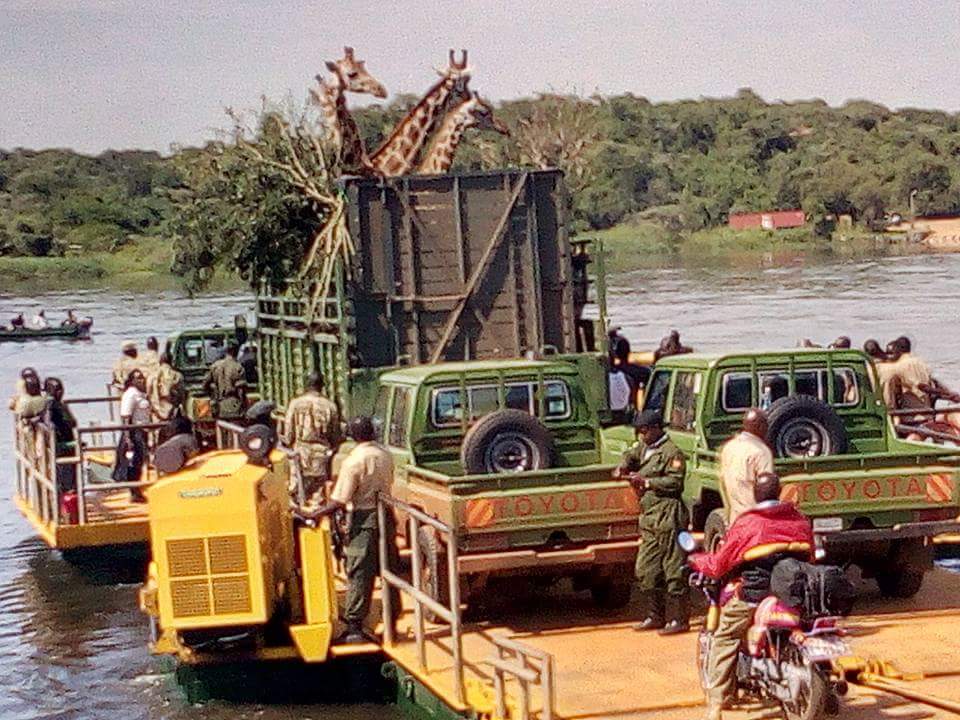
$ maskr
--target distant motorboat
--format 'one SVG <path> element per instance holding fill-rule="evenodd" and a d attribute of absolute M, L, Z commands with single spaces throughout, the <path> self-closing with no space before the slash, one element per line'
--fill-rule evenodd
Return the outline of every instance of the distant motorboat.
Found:
<path fill-rule="evenodd" d="M 0 342 L 11 341 L 23 341 L 53 339 L 89 339 L 93 322 L 92 318 L 80 318 L 76 323 L 69 323 L 58 326 L 53 326 L 45 328 L 19 327 L 12 328 L 6 327 L 0 327 Z"/>

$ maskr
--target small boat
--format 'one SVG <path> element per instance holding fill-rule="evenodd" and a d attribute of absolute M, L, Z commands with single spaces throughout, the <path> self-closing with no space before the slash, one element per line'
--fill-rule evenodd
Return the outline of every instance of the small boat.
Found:
<path fill-rule="evenodd" d="M 0 342 L 40 340 L 57 338 L 72 340 L 89 338 L 93 322 L 91 318 L 84 318 L 76 323 L 39 329 L 40 328 L 22 327 L 14 328 L 0 327 Z"/>

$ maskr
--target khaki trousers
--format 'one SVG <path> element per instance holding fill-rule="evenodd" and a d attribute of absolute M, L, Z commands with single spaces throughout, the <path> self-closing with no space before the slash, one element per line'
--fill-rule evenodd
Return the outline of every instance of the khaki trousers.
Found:
<path fill-rule="evenodd" d="M 736 673 L 739 649 L 753 620 L 754 607 L 734 596 L 722 607 L 717 630 L 714 634 L 708 657 L 706 673 L 707 685 L 705 689 L 708 705 L 712 707 L 721 707 L 724 701 L 734 697 L 736 690 Z"/>

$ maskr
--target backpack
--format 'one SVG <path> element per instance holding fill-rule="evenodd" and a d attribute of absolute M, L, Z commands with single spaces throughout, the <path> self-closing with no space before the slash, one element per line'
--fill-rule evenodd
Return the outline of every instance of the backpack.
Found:
<path fill-rule="evenodd" d="M 770 592 L 786 604 L 802 610 L 804 615 L 809 618 L 826 616 L 847 615 L 851 612 L 855 598 L 855 589 L 840 567 L 815 565 L 791 558 L 780 560 L 773 568 L 770 578 Z"/>

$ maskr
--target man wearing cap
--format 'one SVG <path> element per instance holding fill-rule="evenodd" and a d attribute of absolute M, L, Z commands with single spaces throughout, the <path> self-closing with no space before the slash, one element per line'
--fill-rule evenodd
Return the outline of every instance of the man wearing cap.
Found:
<path fill-rule="evenodd" d="M 645 607 L 646 618 L 633 629 L 639 630 L 658 630 L 662 636 L 686 632 L 689 628 L 689 600 L 685 569 L 685 555 L 676 542 L 678 533 L 688 527 L 688 514 L 682 498 L 685 469 L 685 457 L 663 430 L 661 417 L 657 411 L 645 410 L 636 416 L 633 423 L 638 441 L 627 450 L 616 472 L 617 476 L 628 478 L 641 499 L 641 513 L 639 521 L 640 546 L 636 562 L 636 576 Z"/>
<path fill-rule="evenodd" d="M 243 417 L 245 402 L 245 375 L 243 367 L 236 359 L 238 351 L 237 344 L 230 342 L 227 347 L 225 356 L 211 365 L 203 385 L 210 398 L 213 417 L 217 419 L 232 420 Z"/>
<path fill-rule="evenodd" d="M 754 491 L 757 479 L 762 473 L 773 473 L 773 457 L 772 452 L 766 441 L 768 426 L 767 414 L 762 410 L 753 407 L 746 412 L 743 419 L 741 432 L 726 442 L 721 448 L 719 458 L 719 468 L 720 488 L 727 511 L 727 526 L 731 525 L 740 515 L 755 504 Z"/>
<path fill-rule="evenodd" d="M 119 388 L 123 388 L 130 373 L 135 369 L 139 369 L 140 367 L 136 342 L 131 340 L 125 340 L 121 345 L 121 355 L 114 364 L 112 374 L 112 379 L 113 385 Z"/>
<path fill-rule="evenodd" d="M 298 456 L 304 492 L 307 497 L 311 496 L 327 481 L 329 460 L 335 451 L 341 436 L 339 411 L 334 403 L 322 395 L 323 383 L 319 373 L 311 373 L 306 382 L 305 392 L 290 401 L 286 413 L 281 440 L 286 446 L 292 448 Z"/>

